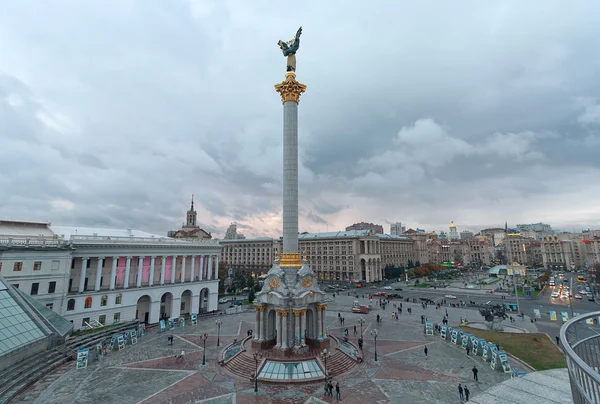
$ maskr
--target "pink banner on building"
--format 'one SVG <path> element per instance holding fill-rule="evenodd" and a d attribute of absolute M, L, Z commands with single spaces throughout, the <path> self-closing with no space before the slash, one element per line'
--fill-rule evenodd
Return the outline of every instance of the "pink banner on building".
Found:
<path fill-rule="evenodd" d="M 116 280 L 116 285 L 121 288 L 124 284 L 125 269 L 126 263 L 126 258 L 124 257 L 120 257 L 117 259 Z"/>
<path fill-rule="evenodd" d="M 151 257 L 146 257 L 143 259 L 142 272 L 142 283 L 146 285 L 149 281 L 150 275 L 152 272 L 150 267 L 151 261 Z"/>

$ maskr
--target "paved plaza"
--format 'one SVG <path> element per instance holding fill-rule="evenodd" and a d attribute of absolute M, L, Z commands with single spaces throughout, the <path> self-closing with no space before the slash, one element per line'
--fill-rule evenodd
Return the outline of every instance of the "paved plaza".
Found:
<path fill-rule="evenodd" d="M 322 382 L 306 384 L 273 384 L 259 383 L 259 393 L 254 393 L 254 382 L 230 374 L 217 363 L 218 353 L 235 339 L 243 339 L 254 325 L 255 313 L 252 311 L 240 314 L 217 316 L 203 319 L 195 326 L 188 326 L 163 333 L 153 329 L 135 345 L 111 353 L 99 362 L 92 360 L 87 368 L 76 370 L 72 361 L 45 377 L 20 396 L 17 402 L 52 403 L 252 403 L 275 403 L 334 402 L 336 397 L 324 397 Z M 342 337 L 343 330 L 338 319 L 338 311 L 345 320 L 344 328 L 348 328 L 351 340 L 355 343 L 359 335 L 354 335 L 353 325 L 360 334 L 359 318 L 364 319 L 364 362 L 333 380 L 340 383 L 342 401 L 349 403 L 460 403 L 457 390 L 458 382 L 468 386 L 472 397 L 511 377 L 493 370 L 478 357 L 468 356 L 457 346 L 443 341 L 437 336 L 424 337 L 420 316 L 425 313 L 430 321 L 441 322 L 445 309 L 437 310 L 431 306 L 424 310 L 420 304 L 403 303 L 403 313 L 398 321 L 391 319 L 392 304 L 385 311 L 375 307 L 368 315 L 351 314 L 352 297 L 340 296 L 329 304 L 326 319 L 328 333 Z M 458 324 L 460 317 L 471 317 L 479 314 L 471 310 L 448 308 L 450 324 Z M 206 366 L 202 365 L 203 350 L 200 335 L 205 332 L 210 335 L 206 343 Z M 374 361 L 375 346 L 370 332 L 376 328 L 380 331 L 377 341 L 378 361 Z M 223 319 L 220 338 L 221 346 L 217 347 L 217 329 L 214 321 L 219 317 Z M 479 370 L 479 382 L 474 382 L 471 370 L 475 364 Z M 183 349 L 186 353 L 184 362 L 174 357 Z M 174 346 L 167 346 L 167 337 L 174 334 Z M 376 314 L 382 315 L 382 323 L 376 324 Z M 428 348 L 428 358 L 423 353 L 425 344 Z M 407 314 L 406 307 L 412 307 L 412 315 Z"/>

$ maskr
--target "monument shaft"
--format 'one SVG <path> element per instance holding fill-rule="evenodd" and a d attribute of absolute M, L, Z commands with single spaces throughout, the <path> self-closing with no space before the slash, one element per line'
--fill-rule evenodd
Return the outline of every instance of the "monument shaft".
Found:
<path fill-rule="evenodd" d="M 283 212 L 283 254 L 298 254 L 298 146 L 298 104 L 293 101 L 284 102 L 283 109 Z"/>

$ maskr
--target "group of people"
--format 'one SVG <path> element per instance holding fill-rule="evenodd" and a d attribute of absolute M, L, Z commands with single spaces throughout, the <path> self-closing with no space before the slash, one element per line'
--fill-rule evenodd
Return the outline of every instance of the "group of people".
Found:
<path fill-rule="evenodd" d="M 341 395 L 340 391 L 339 382 L 336 382 L 335 387 L 333 384 L 331 380 L 326 380 L 324 386 L 324 392 L 325 396 L 332 396 L 334 388 L 335 388 L 336 396 L 336 400 L 341 400 Z"/>

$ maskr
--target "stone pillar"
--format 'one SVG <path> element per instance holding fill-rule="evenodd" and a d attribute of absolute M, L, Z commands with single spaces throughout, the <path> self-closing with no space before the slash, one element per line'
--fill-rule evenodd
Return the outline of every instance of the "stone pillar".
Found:
<path fill-rule="evenodd" d="M 155 261 L 156 257 L 155 256 L 151 256 L 151 261 L 150 265 L 149 274 L 148 286 L 153 286 L 155 270 Z"/>
<path fill-rule="evenodd" d="M 136 287 L 140 288 L 142 284 L 142 280 L 143 264 L 144 258 L 143 256 L 139 256 L 138 259 L 138 265 L 137 274 Z"/>
<path fill-rule="evenodd" d="M 199 275 L 198 278 L 201 282 L 204 278 L 203 279 L 204 261 L 204 255 L 200 255 L 199 260 L 199 266 L 198 271 Z"/>
<path fill-rule="evenodd" d="M 282 322 L 282 334 L 281 349 L 287 349 L 288 347 L 288 317 L 289 311 L 287 310 L 281 310 Z"/>
<path fill-rule="evenodd" d="M 214 278 L 212 279 L 218 280 L 219 278 L 218 274 L 219 272 L 219 257 L 218 253 L 215 257 L 215 263 Z"/>
<path fill-rule="evenodd" d="M 98 257 L 95 282 L 95 291 L 100 291 L 101 284 L 102 270 L 102 266 L 104 258 L 105 257 Z"/>
<path fill-rule="evenodd" d="M 171 302 L 171 319 L 175 320 L 175 319 L 179 318 L 180 314 L 181 298 L 173 298 Z"/>
<path fill-rule="evenodd" d="M 198 314 L 199 312 L 199 307 L 200 295 L 192 295 L 191 300 L 191 309 L 190 314 Z"/>
<path fill-rule="evenodd" d="M 171 284 L 175 283 L 177 266 L 177 257 L 175 254 L 172 258 L 171 278 Z"/>
<path fill-rule="evenodd" d="M 116 272 L 118 260 L 118 257 L 113 256 L 112 259 L 112 265 L 110 277 L 109 288 L 110 290 L 114 290 L 115 288 Z"/>
<path fill-rule="evenodd" d="M 149 323 L 152 324 L 158 323 L 160 319 L 160 308 L 161 304 L 160 300 L 158 301 L 152 301 L 150 302 L 150 306 Z"/>
<path fill-rule="evenodd" d="M 78 291 L 79 293 L 83 293 L 85 288 L 85 283 L 86 273 L 88 258 L 82 258 L 80 272 L 79 286 Z"/>
<path fill-rule="evenodd" d="M 167 256 L 162 256 L 161 259 L 161 268 L 159 284 L 164 286 L 165 280 L 166 264 Z"/>
<path fill-rule="evenodd" d="M 190 282 L 193 282 L 195 277 L 195 267 L 196 255 L 192 255 L 191 263 L 190 278 Z"/>
<path fill-rule="evenodd" d="M 207 276 L 207 280 L 212 280 L 212 255 L 209 255 L 208 258 L 208 263 Z"/>
<path fill-rule="evenodd" d="M 254 340 L 259 341 L 263 340 L 262 339 L 261 331 L 262 327 L 262 316 L 263 306 L 255 306 L 256 312 L 256 320 L 255 333 Z"/>
<path fill-rule="evenodd" d="M 129 285 L 129 281 L 131 265 L 131 256 L 127 256 L 129 257 L 126 257 L 126 266 L 125 270 L 124 283 L 123 288 L 126 289 L 127 289 Z"/>
<path fill-rule="evenodd" d="M 305 338 L 304 337 L 303 320 L 305 316 L 304 315 L 305 311 L 306 313 L 306 309 L 302 309 L 300 314 L 299 317 L 299 332 L 300 344 L 302 344 L 302 342 Z"/>
<path fill-rule="evenodd" d="M 186 264 L 186 256 L 183 256 L 182 259 L 181 279 L 181 283 L 184 283 L 185 281 L 185 276 L 186 272 L 185 268 Z"/>
<path fill-rule="evenodd" d="M 295 347 L 299 347 L 301 344 L 301 339 L 302 341 L 301 334 L 301 322 L 302 310 L 293 310 L 294 317 L 294 321 L 295 321 L 293 329 L 294 331 L 294 335 Z"/>
<path fill-rule="evenodd" d="M 275 348 L 279 348 L 281 347 L 282 335 L 282 319 L 281 310 L 276 309 L 276 343 Z"/>
<path fill-rule="evenodd" d="M 268 323 L 268 318 L 266 308 L 264 306 L 261 315 L 262 319 L 261 324 L 261 336 L 262 340 L 267 340 L 268 336 L 267 337 Z"/>

